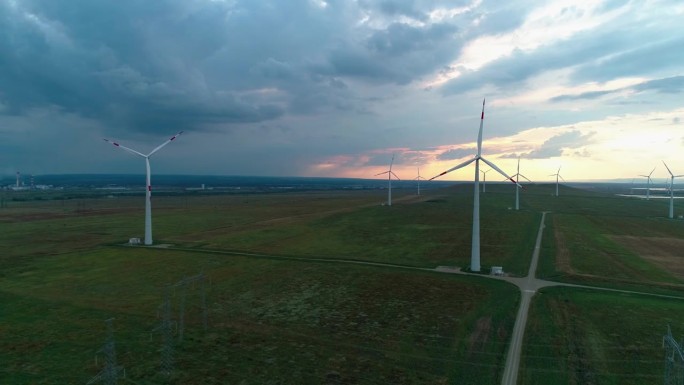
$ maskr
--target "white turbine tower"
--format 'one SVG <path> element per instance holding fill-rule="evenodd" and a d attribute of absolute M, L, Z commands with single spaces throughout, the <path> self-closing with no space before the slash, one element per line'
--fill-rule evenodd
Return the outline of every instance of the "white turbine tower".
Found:
<path fill-rule="evenodd" d="M 559 196 L 559 178 L 565 181 L 565 180 L 560 174 L 560 172 L 561 166 L 559 166 L 557 173 L 548 175 L 551 176 L 556 176 L 556 184 L 555 195 L 556 197 Z"/>
<path fill-rule="evenodd" d="M 483 185 L 482 192 L 485 193 L 486 191 L 486 174 L 492 169 L 488 169 L 490 170 L 484 171 L 480 170 L 480 171 L 483 175 Z"/>
<path fill-rule="evenodd" d="M 646 199 L 649 200 L 650 200 L 650 185 L 652 181 L 652 180 L 651 176 L 655 169 L 655 166 L 654 169 L 647 175 L 639 175 L 639 176 L 648 178 L 647 179 L 647 192 Z"/>
<path fill-rule="evenodd" d="M 532 181 L 522 174 L 520 172 L 520 157 L 518 157 L 517 170 L 516 174 L 512 176 L 515 177 L 515 181 L 519 186 L 519 177 L 522 177 L 531 183 Z M 515 210 L 519 210 L 519 189 L 516 185 L 515 191 L 516 190 Z"/>
<path fill-rule="evenodd" d="M 152 234 L 151 202 L 151 174 L 149 158 L 155 153 L 182 134 L 184 132 L 181 131 L 154 149 L 146 155 L 137 151 L 121 145 L 118 143 L 105 139 L 104 140 L 109 143 L 133 154 L 145 158 L 146 166 L 146 194 L 145 217 L 145 232 L 144 245 L 153 245 Z"/>
<path fill-rule="evenodd" d="M 668 172 L 671 176 L 670 185 L 670 199 L 669 214 L 669 218 L 672 219 L 674 218 L 674 178 L 679 177 L 684 177 L 684 173 L 683 175 L 673 175 L 673 174 L 669 168 L 665 163 L 663 160 L 663 163 L 665 166 Z"/>
<path fill-rule="evenodd" d="M 389 170 L 387 171 L 376 174 L 376 176 L 384 174 L 388 174 L 388 206 L 392 206 L 392 186 L 391 181 L 393 175 L 397 180 L 401 180 L 400 179 L 392 170 L 393 163 L 394 159 L 394 154 L 393 154 Z"/>
<path fill-rule="evenodd" d="M 431 180 L 468 165 L 475 162 L 474 192 L 473 215 L 473 225 L 471 251 L 471 271 L 480 272 L 480 232 L 479 209 L 479 173 L 480 175 L 479 164 L 480 160 L 482 161 L 508 179 L 517 184 L 514 180 L 494 164 L 482 157 L 481 154 L 483 127 L 485 100 L 483 100 L 481 119 L 477 142 L 477 154 L 472 158 L 430 179 Z"/>
<path fill-rule="evenodd" d="M 418 166 L 417 170 L 418 176 L 415 178 L 413 179 L 417 181 L 417 195 L 420 196 L 420 179 L 425 180 L 425 178 L 423 178 L 420 174 L 420 170 Z"/>

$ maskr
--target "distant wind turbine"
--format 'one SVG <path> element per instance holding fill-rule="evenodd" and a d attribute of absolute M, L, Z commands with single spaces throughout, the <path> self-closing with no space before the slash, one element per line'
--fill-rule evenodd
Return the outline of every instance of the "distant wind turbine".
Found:
<path fill-rule="evenodd" d="M 560 165 L 556 174 L 551 174 L 548 176 L 556 176 L 556 186 L 555 195 L 556 197 L 559 196 L 559 178 L 565 181 L 565 179 L 560 175 L 560 171 L 561 167 Z"/>
<path fill-rule="evenodd" d="M 663 163 L 665 166 L 668 172 L 671 176 L 670 187 L 670 199 L 669 214 L 669 218 L 672 219 L 674 218 L 674 178 L 677 177 L 683 177 L 684 175 L 673 175 L 673 174 L 669 168 L 665 163 L 663 160 Z"/>
<path fill-rule="evenodd" d="M 647 179 L 647 200 L 650 200 L 650 185 L 652 181 L 652 180 L 651 176 L 655 169 L 655 166 L 654 169 L 647 175 L 639 175 L 639 176 L 648 178 Z"/>
<path fill-rule="evenodd" d="M 483 175 L 483 185 L 482 192 L 485 193 L 486 191 L 486 174 L 492 169 L 488 169 L 490 170 L 484 171 L 480 170 L 480 171 Z"/>
<path fill-rule="evenodd" d="M 393 163 L 395 155 L 393 154 L 389 169 L 388 171 L 383 172 L 376 174 L 376 176 L 384 174 L 388 174 L 388 206 L 392 206 L 392 186 L 391 182 L 392 180 L 392 176 L 394 176 L 397 180 L 401 180 L 400 179 L 392 170 Z"/>
<path fill-rule="evenodd" d="M 417 170 L 418 176 L 415 178 L 413 179 L 417 181 L 417 195 L 420 196 L 420 179 L 425 180 L 425 178 L 423 178 L 420 174 L 420 170 L 418 166 Z"/>
<path fill-rule="evenodd" d="M 516 174 L 512 176 L 515 177 L 515 181 L 519 186 L 519 177 L 522 177 L 528 181 L 528 182 L 532 182 L 532 181 L 522 174 L 520 172 L 520 157 L 518 157 L 517 169 Z M 519 189 L 516 185 L 515 191 L 516 190 L 515 210 L 519 210 Z"/>
<path fill-rule="evenodd" d="M 477 142 L 477 154 L 472 158 L 454 167 L 453 167 L 430 179 L 431 180 L 453 171 L 464 167 L 475 161 L 474 193 L 473 214 L 473 225 L 471 251 L 471 271 L 480 272 L 480 231 L 479 208 L 479 173 L 479 162 L 482 161 L 511 181 L 521 187 L 509 176 L 494 164 L 481 156 L 482 139 L 484 115 L 485 100 L 483 100 L 481 119 Z"/>
<path fill-rule="evenodd" d="M 153 245 L 152 234 L 151 200 L 151 174 L 149 158 L 158 151 L 183 133 L 183 131 L 181 131 L 154 149 L 146 155 L 137 151 L 121 145 L 119 143 L 104 139 L 107 142 L 113 145 L 131 153 L 145 158 L 146 166 L 146 194 L 145 217 L 145 234 L 144 245 Z"/>

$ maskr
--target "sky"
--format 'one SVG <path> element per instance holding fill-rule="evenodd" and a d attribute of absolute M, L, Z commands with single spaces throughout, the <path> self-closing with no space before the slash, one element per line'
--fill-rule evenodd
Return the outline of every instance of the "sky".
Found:
<path fill-rule="evenodd" d="M 558 169 L 566 180 L 634 178 L 652 171 L 657 183 L 668 176 L 663 160 L 675 174 L 684 174 L 684 4 L 681 0 L 586 1 L 413 0 L 0 0 L 0 174 L 144 173 L 144 161 L 101 140 L 106 137 L 145 154 L 181 130 L 183 134 L 151 158 L 153 174 L 304 176 L 372 178 L 386 169 L 395 153 L 394 172 L 403 179 L 434 176 L 474 155 L 483 101 L 486 97 L 482 155 L 510 174 L 515 174 L 519 156 L 521 173 L 535 181 L 551 180 Z M 470 166 L 441 177 L 447 180 L 472 180 L 474 168 Z"/>

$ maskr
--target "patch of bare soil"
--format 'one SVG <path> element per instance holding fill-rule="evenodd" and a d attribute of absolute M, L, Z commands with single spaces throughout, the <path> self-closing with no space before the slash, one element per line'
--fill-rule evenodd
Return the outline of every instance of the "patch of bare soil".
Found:
<path fill-rule="evenodd" d="M 651 237 L 623 236 L 611 235 L 610 238 L 614 241 L 630 249 L 638 254 L 643 258 L 680 278 L 684 279 L 684 239 L 661 237 Z"/>
<path fill-rule="evenodd" d="M 560 231 L 560 227 L 557 223 L 555 216 L 553 219 L 554 223 L 554 233 L 556 244 L 556 267 L 559 271 L 570 274 L 574 274 L 575 273 L 571 266 L 570 261 L 570 254 L 569 250 L 566 245 L 566 240 L 564 234 Z"/>
<path fill-rule="evenodd" d="M 489 337 L 492 328 L 491 321 L 491 317 L 482 317 L 477 320 L 476 324 L 475 329 L 470 335 L 468 341 L 468 352 L 470 353 L 483 350 L 482 348 L 486 343 Z"/>

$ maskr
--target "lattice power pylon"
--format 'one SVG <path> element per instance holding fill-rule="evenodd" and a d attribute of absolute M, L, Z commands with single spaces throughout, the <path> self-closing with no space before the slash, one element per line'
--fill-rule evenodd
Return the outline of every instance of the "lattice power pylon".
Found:
<path fill-rule="evenodd" d="M 94 384 L 98 382 L 102 382 L 106 385 L 116 385 L 119 377 L 125 378 L 125 369 L 121 366 L 117 366 L 115 344 L 113 333 L 113 317 L 104 322 L 106 322 L 108 330 L 108 337 L 106 342 L 102 348 L 97 353 L 103 354 L 105 359 L 105 366 L 99 373 L 88 381 L 86 385 Z M 96 364 L 97 362 L 97 354 L 96 356 Z"/>
<path fill-rule="evenodd" d="M 684 385 L 684 353 L 682 350 L 682 343 L 675 340 L 672 334 L 670 326 L 668 325 L 667 333 L 663 338 L 663 347 L 665 350 L 665 362 L 664 385 Z"/>

